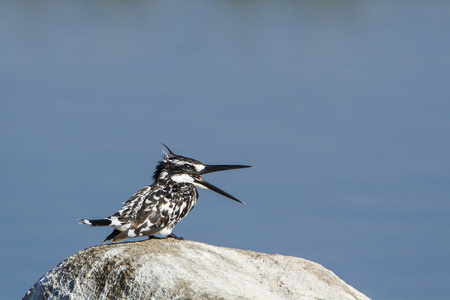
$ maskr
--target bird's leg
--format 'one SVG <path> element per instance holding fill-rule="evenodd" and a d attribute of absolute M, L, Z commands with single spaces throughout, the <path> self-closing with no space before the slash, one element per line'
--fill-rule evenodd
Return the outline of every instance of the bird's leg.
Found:
<path fill-rule="evenodd" d="M 151 239 L 159 239 L 161 238 L 154 236 L 156 235 L 152 235 L 148 237 L 149 241 Z"/>
<path fill-rule="evenodd" d="M 166 237 L 170 238 L 168 237 L 173 238 L 179 240 L 184 240 L 184 238 L 183 237 L 179 237 L 176 235 L 172 233 Z"/>

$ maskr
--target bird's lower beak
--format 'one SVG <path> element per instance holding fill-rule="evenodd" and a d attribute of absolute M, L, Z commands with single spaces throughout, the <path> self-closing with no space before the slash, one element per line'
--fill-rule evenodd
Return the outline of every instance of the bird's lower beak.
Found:
<path fill-rule="evenodd" d="M 236 201 L 242 204 L 246 204 L 233 196 L 224 191 L 208 182 L 204 181 L 200 176 L 196 176 L 198 177 L 194 178 L 194 183 L 198 186 L 202 188 L 208 189 L 216 192 L 220 194 Z"/>

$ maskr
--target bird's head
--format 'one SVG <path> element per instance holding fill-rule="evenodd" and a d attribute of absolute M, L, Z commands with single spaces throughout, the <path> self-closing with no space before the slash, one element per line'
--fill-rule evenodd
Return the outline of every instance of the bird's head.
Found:
<path fill-rule="evenodd" d="M 207 165 L 197 160 L 190 158 L 174 154 L 167 146 L 163 144 L 168 152 L 164 152 L 164 157 L 163 161 L 160 161 L 153 176 L 154 180 L 171 178 L 170 179 L 176 182 L 193 184 L 197 187 L 205 189 L 209 189 L 243 204 L 243 202 L 215 186 L 205 181 L 201 177 L 201 175 L 213 172 L 252 167 L 245 165 Z"/>

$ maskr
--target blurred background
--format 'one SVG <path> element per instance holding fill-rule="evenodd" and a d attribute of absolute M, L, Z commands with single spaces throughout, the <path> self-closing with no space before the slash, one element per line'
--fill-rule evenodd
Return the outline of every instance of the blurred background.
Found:
<path fill-rule="evenodd" d="M 116 212 L 131 195 L 150 182 L 155 165 L 162 158 L 161 143 L 167 144 L 175 153 L 211 164 L 250 164 L 255 168 L 210 174 L 204 178 L 247 203 L 245 207 L 210 191 L 201 190 L 198 205 L 173 231 L 186 239 L 222 246 L 301 257 L 320 263 L 372 299 L 447 299 L 450 292 L 450 83 L 450 3 L 448 1 L 358 1 L 354 0 L 202 1 L 0 1 L 0 190 L 2 234 L 0 281 L 3 299 L 20 299 L 39 278 L 65 258 L 85 248 L 100 244 L 111 230 L 77 225 L 77 218 L 104 218 Z"/>

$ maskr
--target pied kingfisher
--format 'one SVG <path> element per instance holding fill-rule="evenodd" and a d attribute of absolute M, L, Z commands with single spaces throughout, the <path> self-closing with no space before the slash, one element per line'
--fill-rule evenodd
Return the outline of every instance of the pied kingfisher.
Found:
<path fill-rule="evenodd" d="M 173 228 L 192 210 L 198 198 L 198 193 L 196 187 L 209 189 L 243 204 L 244 203 L 231 195 L 202 179 L 200 175 L 212 172 L 251 167 L 244 165 L 206 165 L 194 159 L 174 154 L 167 146 L 163 144 L 169 153 L 164 152 L 163 160 L 159 162 L 153 175 L 154 183 L 143 188 L 131 197 L 118 212 L 111 216 L 103 219 L 80 219 L 78 223 L 94 226 L 110 226 L 115 229 L 102 243 L 111 240 L 115 242 L 144 235 L 154 239 L 154 235 L 159 234 L 163 237 L 170 237 L 181 239 L 172 233 Z"/>

